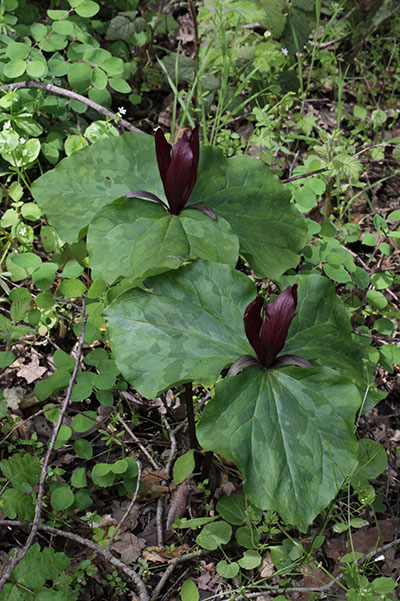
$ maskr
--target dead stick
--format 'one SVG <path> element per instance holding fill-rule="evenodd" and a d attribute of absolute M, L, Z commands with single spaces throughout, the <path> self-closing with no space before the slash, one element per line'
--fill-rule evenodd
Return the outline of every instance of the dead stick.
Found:
<path fill-rule="evenodd" d="M 141 579 L 135 571 L 113 555 L 107 550 L 101 547 L 94 542 L 88 539 L 86 539 L 76 534 L 68 532 L 42 524 L 39 524 L 39 530 L 55 535 L 60 536 L 73 541 L 92 550 L 98 555 L 102 557 L 106 562 L 113 565 L 126 575 L 133 583 L 139 595 L 139 601 L 150 601 L 145 585 Z M 0 520 L 0 526 L 21 526 L 22 522 L 15 520 Z"/>
<path fill-rule="evenodd" d="M 100 113 L 115 120 L 116 114 L 99 104 L 75 92 L 52 84 L 37 82 L 29 79 L 28 81 L 11 83 L 0 86 L 0 90 L 28 88 L 42 89 L 56 95 L 64 96 L 81 102 Z M 140 132 L 142 131 L 131 124 L 131 123 L 122 118 L 118 120 L 118 124 L 130 131 L 136 132 Z"/>
<path fill-rule="evenodd" d="M 85 327 L 87 316 L 85 312 L 86 304 L 86 298 L 82 297 L 81 317 L 82 315 L 81 330 L 74 368 L 70 379 L 64 400 L 62 404 L 59 417 L 54 427 L 49 446 L 45 455 L 42 467 L 39 483 L 36 503 L 35 506 L 35 515 L 31 530 L 24 546 L 19 554 L 14 556 L 0 578 L 0 592 L 15 568 L 24 557 L 32 544 L 35 537 L 38 531 L 45 486 L 49 461 L 52 452 L 66 412 L 70 401 L 72 389 L 79 366 L 82 349 L 84 341 Z"/>

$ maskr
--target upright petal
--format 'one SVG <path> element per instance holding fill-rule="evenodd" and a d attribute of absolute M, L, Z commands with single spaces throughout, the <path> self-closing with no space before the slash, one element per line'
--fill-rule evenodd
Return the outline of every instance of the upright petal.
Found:
<path fill-rule="evenodd" d="M 297 300 L 297 289 L 298 285 L 294 284 L 278 295 L 276 299 L 267 305 L 265 309 L 263 324 L 261 329 L 260 342 L 261 360 L 264 366 L 268 368 L 271 366 L 275 358 L 283 348 L 286 340 L 290 324 L 296 314 Z"/>
<path fill-rule="evenodd" d="M 192 166 L 189 183 L 185 195 L 185 205 L 189 198 L 195 184 L 197 177 L 197 172 L 199 160 L 199 125 L 196 125 L 191 134 L 189 141 L 190 147 L 193 153 Z"/>
<path fill-rule="evenodd" d="M 262 297 L 258 296 L 247 307 L 244 314 L 244 323 L 246 335 L 251 345 L 255 351 L 260 362 L 262 358 L 260 343 L 260 335 L 262 324 L 262 318 L 261 313 L 263 305 L 263 301 Z"/>
<path fill-rule="evenodd" d="M 171 145 L 167 141 L 161 129 L 162 128 L 158 128 L 155 134 L 155 138 L 156 156 L 159 170 L 162 181 L 165 189 L 165 184 L 167 180 L 168 171 L 170 166 L 171 160 Z"/>
<path fill-rule="evenodd" d="M 185 204 L 188 197 L 187 192 L 192 179 L 193 153 L 190 142 L 185 131 L 185 133 L 172 148 L 172 154 L 171 161 L 164 187 L 169 204 L 172 213 L 178 214 Z"/>

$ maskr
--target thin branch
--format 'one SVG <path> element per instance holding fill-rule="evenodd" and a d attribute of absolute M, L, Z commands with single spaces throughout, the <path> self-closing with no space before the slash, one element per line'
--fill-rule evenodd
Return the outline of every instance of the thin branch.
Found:
<path fill-rule="evenodd" d="M 27 80 L 29 81 L 17 82 L 8 84 L 0 85 L 0 90 L 28 88 L 42 89 L 53 94 L 70 98 L 81 102 L 98 112 L 115 120 L 116 114 L 108 109 L 86 97 L 71 90 L 66 89 L 52 84 L 33 81 L 34 80 Z M 118 121 L 117 125 L 121 126 L 129 131 L 138 132 L 143 131 L 134 126 L 126 120 L 121 118 Z"/>
<path fill-rule="evenodd" d="M 140 441 L 125 422 L 120 416 L 118 421 L 122 424 L 122 425 L 131 438 L 138 446 L 143 453 L 151 464 L 155 470 L 159 471 L 161 469 L 160 467 L 155 461 L 151 455 Z"/>
<path fill-rule="evenodd" d="M 168 421 L 165 416 L 163 416 L 164 424 L 170 439 L 171 445 L 168 460 L 164 470 L 168 476 L 170 475 L 172 464 L 177 448 L 177 443 L 176 439 L 175 434 L 184 424 L 180 424 L 176 429 L 172 430 Z M 163 514 L 164 510 L 163 503 L 163 498 L 161 497 L 157 500 L 156 519 L 157 541 L 158 546 L 163 546 L 164 542 L 163 519 Z"/>
<path fill-rule="evenodd" d="M 109 540 L 109 542 L 106 548 L 109 551 L 112 543 L 119 532 L 121 527 L 127 518 L 131 511 L 137 499 L 139 491 L 140 485 L 141 475 L 142 471 L 140 462 L 135 458 L 138 470 L 136 487 L 132 498 L 126 510 L 120 519 L 114 531 Z"/>
<path fill-rule="evenodd" d="M 310 177 L 314 175 L 328 171 L 329 169 L 330 168 L 327 167 L 323 168 L 306 173 L 294 176 L 281 180 L 281 183 L 285 184 L 288 183 L 301 179 Z"/>
<path fill-rule="evenodd" d="M 5 570 L 4 570 L 0 580 L 0 592 L 8 580 L 15 568 L 24 557 L 32 544 L 39 528 L 39 523 L 44 495 L 47 471 L 51 455 L 55 446 L 56 440 L 69 404 L 73 386 L 80 362 L 84 340 L 85 328 L 87 317 L 85 310 L 86 308 L 86 299 L 82 296 L 81 319 L 81 331 L 73 371 L 68 385 L 63 403 L 62 403 L 59 417 L 54 427 L 50 442 L 46 453 L 44 459 L 41 471 L 35 507 L 35 515 L 31 530 L 24 546 L 19 554 L 14 556 Z"/>
<path fill-rule="evenodd" d="M 107 550 L 101 547 L 94 542 L 88 539 L 86 539 L 76 534 L 68 532 L 42 524 L 39 524 L 38 529 L 47 533 L 63 537 L 73 541 L 92 550 L 98 555 L 102 557 L 107 563 L 111 564 L 123 572 L 133 583 L 139 596 L 139 601 L 150 601 L 146 588 L 143 582 L 136 572 L 117 558 Z M 0 520 L 0 526 L 21 526 L 22 522 L 15 520 Z"/>
<path fill-rule="evenodd" d="M 155 599 L 159 596 L 163 588 L 169 579 L 175 568 L 179 564 L 194 558 L 198 558 L 200 555 L 204 555 L 207 551 L 204 550 L 200 552 L 196 551 L 192 552 L 179 557 L 174 558 L 170 561 L 168 566 L 152 593 L 152 598 Z"/>

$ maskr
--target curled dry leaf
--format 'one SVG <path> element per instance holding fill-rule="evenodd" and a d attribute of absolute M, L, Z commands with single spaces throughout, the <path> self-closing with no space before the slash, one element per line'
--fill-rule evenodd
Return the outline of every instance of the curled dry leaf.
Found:
<path fill-rule="evenodd" d="M 173 493 L 169 506 L 167 517 L 167 521 L 166 528 L 167 532 L 172 532 L 171 528 L 176 518 L 181 518 L 184 514 L 186 510 L 187 506 L 187 499 L 188 491 L 187 487 L 186 482 L 182 482 Z"/>
<path fill-rule="evenodd" d="M 141 554 L 141 553 L 145 546 L 145 542 L 144 539 L 139 538 L 130 532 L 126 531 L 120 536 L 119 540 L 115 541 L 111 546 L 112 550 L 117 552 L 124 563 L 129 564 L 135 562 Z"/>

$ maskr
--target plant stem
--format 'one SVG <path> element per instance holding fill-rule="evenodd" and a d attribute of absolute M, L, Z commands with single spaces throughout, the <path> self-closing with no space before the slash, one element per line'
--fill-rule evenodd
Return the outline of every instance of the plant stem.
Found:
<path fill-rule="evenodd" d="M 194 409 L 193 405 L 193 401 L 192 382 L 184 384 L 184 396 L 189 432 L 190 448 L 199 450 L 200 446 L 197 439 L 195 425 Z"/>

